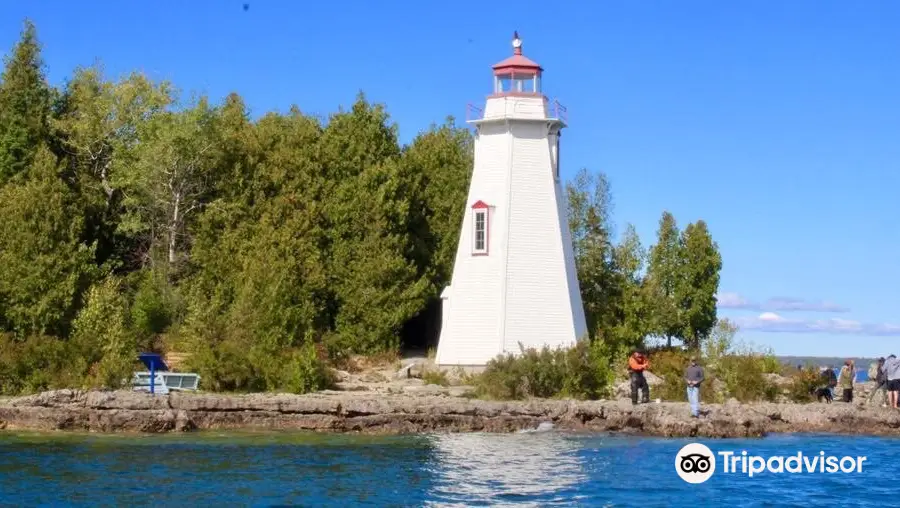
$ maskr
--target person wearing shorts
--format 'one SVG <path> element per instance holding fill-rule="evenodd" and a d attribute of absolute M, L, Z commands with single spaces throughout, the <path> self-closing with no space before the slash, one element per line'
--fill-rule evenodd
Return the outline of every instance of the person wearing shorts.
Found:
<path fill-rule="evenodd" d="M 891 354 L 885 361 L 884 368 L 885 376 L 887 379 L 887 388 L 889 395 L 890 403 L 892 408 L 898 409 L 898 395 L 900 395 L 900 360 L 895 355 Z"/>

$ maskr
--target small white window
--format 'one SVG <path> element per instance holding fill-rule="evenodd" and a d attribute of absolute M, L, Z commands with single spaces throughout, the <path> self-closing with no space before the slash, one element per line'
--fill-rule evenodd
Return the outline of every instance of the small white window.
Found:
<path fill-rule="evenodd" d="M 477 208 L 473 210 L 473 254 L 488 254 L 488 208 Z"/>

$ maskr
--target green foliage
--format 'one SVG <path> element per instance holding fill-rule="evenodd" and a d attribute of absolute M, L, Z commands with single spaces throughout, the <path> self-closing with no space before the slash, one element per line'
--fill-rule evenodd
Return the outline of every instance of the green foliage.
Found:
<path fill-rule="evenodd" d="M 0 86 L 0 331 L 5 334 L 0 355 L 0 378 L 7 393 L 74 385 L 114 387 L 128 376 L 138 350 L 189 352 L 188 366 L 203 375 L 203 389 L 239 391 L 280 390 L 302 393 L 332 384 L 327 366 L 360 355 L 396 355 L 403 326 L 433 303 L 449 281 L 473 162 L 473 138 L 468 129 L 456 127 L 452 118 L 419 134 L 404 147 L 384 107 L 358 96 L 351 106 L 321 121 L 293 106 L 287 114 L 269 113 L 254 121 L 237 93 L 214 105 L 202 96 L 182 105 L 171 85 L 134 73 L 113 81 L 105 77 L 100 66 L 77 69 L 59 92 L 46 85 L 34 26 L 26 22 L 22 37 L 8 57 Z M 630 225 L 617 244 L 613 239 L 611 186 L 604 175 L 582 171 L 567 187 L 570 226 L 591 340 L 570 351 L 531 351 L 519 359 L 499 358 L 484 379 L 496 376 L 499 388 L 483 389 L 485 396 L 602 396 L 613 379 L 613 367 L 652 332 L 702 342 L 714 320 L 720 258 L 703 221 L 690 225 L 680 237 L 674 226 L 649 256 Z M 661 246 L 679 247 L 661 264 Z"/>
<path fill-rule="evenodd" d="M 0 394 L 13 395 L 74 386 L 82 382 L 77 373 L 73 372 L 68 346 L 65 341 L 52 337 L 36 335 L 23 340 L 16 339 L 12 334 L 0 334 Z"/>
<path fill-rule="evenodd" d="M 682 337 L 686 346 L 697 349 L 701 340 L 710 333 L 717 320 L 716 299 L 722 266 L 722 260 L 717 246 L 710 236 L 706 223 L 701 220 L 687 226 L 681 236 L 680 249 L 681 260 L 679 267 L 680 274 L 676 288 L 679 308 L 683 322 Z"/>
<path fill-rule="evenodd" d="M 47 334 L 65 336 L 79 304 L 82 293 L 95 276 L 96 268 L 93 264 L 93 247 L 82 242 L 85 231 L 80 207 L 73 192 L 57 177 L 56 157 L 43 147 L 38 153 L 27 177 L 0 187 L 0 300 L 0 326 L 22 337 Z"/>
<path fill-rule="evenodd" d="M 765 356 L 756 354 L 735 354 L 723 357 L 720 366 L 716 372 L 717 377 L 723 381 L 726 394 L 742 402 L 749 402 L 761 400 L 774 401 L 780 392 L 779 387 L 767 378 L 765 370 L 766 362 Z"/>
<path fill-rule="evenodd" d="M 684 330 L 684 325 L 679 306 L 679 296 L 678 292 L 682 274 L 682 257 L 679 232 L 674 216 L 668 212 L 664 212 L 660 220 L 657 236 L 657 243 L 650 249 L 647 279 L 651 302 L 654 309 L 653 334 L 666 338 L 669 347 L 673 337 L 681 337 Z"/>
<path fill-rule="evenodd" d="M 653 397 L 663 398 L 663 400 L 680 401 L 686 400 L 686 384 L 684 380 L 684 374 L 689 362 L 690 354 L 682 350 L 674 349 L 667 349 L 654 352 L 650 355 L 651 366 L 650 371 L 663 379 L 663 383 L 653 388 Z M 712 370 L 704 360 L 703 365 L 706 378 L 701 389 L 701 396 L 704 400 L 708 400 L 712 394 L 711 385 Z"/>
<path fill-rule="evenodd" d="M 22 173 L 31 165 L 35 152 L 45 139 L 51 102 L 51 93 L 43 74 L 39 43 L 37 39 L 35 26 L 27 19 L 19 41 L 5 61 L 5 68 L 0 79 L 0 186 L 14 176 Z"/>
<path fill-rule="evenodd" d="M 709 335 L 716 320 L 716 293 L 718 289 L 721 257 L 704 221 L 689 224 L 682 234 L 672 213 L 664 212 L 660 222 L 656 244 L 646 253 L 633 226 L 628 226 L 618 243 L 613 243 L 612 200 L 609 180 L 602 173 L 592 174 L 583 168 L 567 186 L 568 215 L 581 291 L 590 335 L 595 340 L 600 339 L 619 348 L 632 349 L 642 347 L 646 337 L 652 335 L 666 337 L 670 348 L 673 337 L 679 339 L 691 349 L 696 349 L 704 338 Z"/>
<path fill-rule="evenodd" d="M 422 375 L 422 380 L 427 384 L 432 384 L 442 386 L 449 386 L 450 382 L 445 372 L 441 370 L 426 370 Z"/>
<path fill-rule="evenodd" d="M 583 168 L 567 186 L 568 216 L 583 302 L 589 331 L 605 330 L 607 325 L 616 319 L 615 315 L 618 311 L 617 305 L 621 300 L 622 281 L 615 265 L 610 219 L 612 204 L 612 200 L 609 183 L 604 174 L 592 174 Z"/>
<path fill-rule="evenodd" d="M 138 341 L 148 349 L 152 349 L 153 339 L 166 331 L 179 319 L 182 312 L 181 305 L 176 289 L 168 281 L 165 265 L 160 264 L 157 268 L 146 268 L 134 273 L 132 278 L 135 282 L 135 288 L 131 308 L 131 319 Z"/>
<path fill-rule="evenodd" d="M 416 235 L 414 248 L 422 253 L 423 263 L 435 288 L 442 288 L 449 282 L 457 246 L 460 225 L 463 219 L 473 160 L 473 138 L 468 129 L 455 127 L 452 116 L 442 126 L 434 126 L 414 138 L 410 145 L 404 149 L 400 163 L 410 172 L 421 176 L 419 197 L 411 204 L 414 215 L 411 225 Z"/>
<path fill-rule="evenodd" d="M 600 349 L 592 347 L 587 341 L 582 341 L 574 347 L 552 349 L 546 346 L 541 349 L 522 349 L 520 355 L 507 354 L 499 356 L 488 363 L 485 369 L 474 381 L 477 395 L 482 398 L 504 400 L 534 397 L 542 398 L 565 397 L 584 399 L 599 398 L 607 393 L 610 379 L 609 361 L 598 354 Z"/>
<path fill-rule="evenodd" d="M 108 277 L 93 286 L 88 292 L 86 304 L 79 312 L 74 322 L 74 331 L 71 340 L 75 360 L 81 362 L 86 375 L 86 385 L 91 386 L 113 388 L 118 388 L 125 382 L 130 380 L 134 365 L 137 346 L 130 319 L 130 304 L 122 289 L 121 281 L 114 277 Z"/>
<path fill-rule="evenodd" d="M 325 359 L 312 343 L 296 347 L 275 349 L 262 346 L 252 346 L 248 349 L 241 342 L 230 339 L 218 343 L 206 345 L 195 350 L 189 361 L 188 367 L 200 374 L 203 379 L 204 389 L 214 391 L 240 392 L 278 391 L 300 394 L 330 388 L 335 382 Z"/>
<path fill-rule="evenodd" d="M 759 352 L 747 346 L 737 343 L 735 339 L 737 328 L 732 322 L 723 319 L 718 321 L 710 334 L 702 339 L 700 350 L 695 352 L 678 349 L 671 349 L 654 353 L 651 357 L 651 369 L 653 373 L 663 378 L 665 382 L 655 390 L 662 399 L 679 401 L 684 400 L 686 384 L 683 378 L 691 356 L 698 356 L 699 363 L 704 368 L 705 378 L 701 391 L 701 398 L 707 402 L 722 402 L 731 397 L 743 402 L 749 402 L 763 400 L 774 401 L 780 393 L 780 389 L 766 374 L 780 372 L 780 365 L 775 357 L 768 352 Z"/>
<path fill-rule="evenodd" d="M 789 399 L 795 402 L 811 402 L 815 400 L 814 389 L 824 386 L 819 369 L 811 366 L 807 366 L 791 374 L 790 382 L 787 389 L 787 395 Z"/>
<path fill-rule="evenodd" d="M 286 359 L 283 369 L 283 379 L 281 386 L 287 391 L 293 393 L 307 393 L 331 388 L 335 381 L 330 369 L 326 364 L 320 351 L 310 342 L 286 355 Z"/>

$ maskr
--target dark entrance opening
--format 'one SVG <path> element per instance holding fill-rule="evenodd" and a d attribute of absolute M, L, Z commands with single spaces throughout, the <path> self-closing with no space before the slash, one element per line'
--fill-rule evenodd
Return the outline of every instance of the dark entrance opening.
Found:
<path fill-rule="evenodd" d="M 440 331 L 442 302 L 440 298 L 434 298 L 428 302 L 425 309 L 405 323 L 401 330 L 401 352 L 405 354 L 418 353 L 425 356 L 430 348 L 437 348 Z"/>

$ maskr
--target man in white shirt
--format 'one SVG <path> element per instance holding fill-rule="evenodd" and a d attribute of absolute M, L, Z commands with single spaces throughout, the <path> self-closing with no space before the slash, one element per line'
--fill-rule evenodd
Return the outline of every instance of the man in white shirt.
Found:
<path fill-rule="evenodd" d="M 887 381 L 887 389 L 889 393 L 891 408 L 898 409 L 898 394 L 900 394 L 900 360 L 894 355 L 892 354 L 886 359 L 883 367 Z"/>

